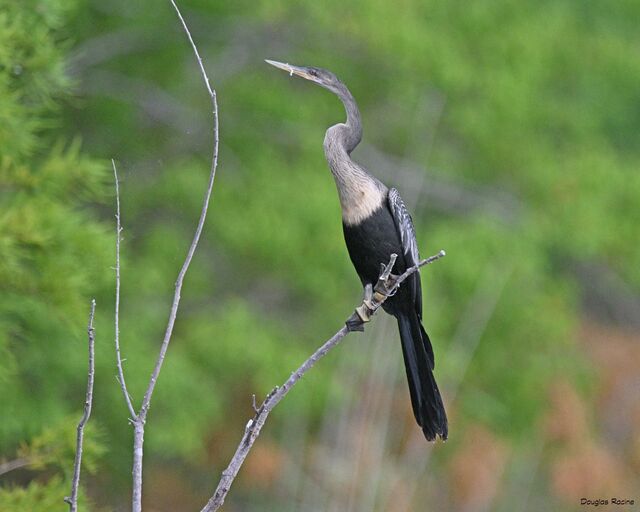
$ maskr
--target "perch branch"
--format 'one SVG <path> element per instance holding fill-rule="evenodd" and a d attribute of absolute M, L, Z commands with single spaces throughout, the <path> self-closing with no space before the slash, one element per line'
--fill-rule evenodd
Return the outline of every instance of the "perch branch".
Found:
<path fill-rule="evenodd" d="M 139 413 L 133 418 L 134 430 L 134 450 L 132 474 L 133 478 L 132 505 L 133 512 L 141 512 L 142 490 L 142 471 L 144 428 L 152 397 L 171 339 L 180 301 L 183 282 L 197 248 L 206 218 L 215 178 L 218 160 L 219 134 L 217 96 L 215 90 L 211 88 L 209 79 L 197 48 L 186 23 L 174 0 L 170 0 L 183 27 L 195 56 L 212 104 L 214 145 L 209 179 L 200 215 L 192 241 L 175 283 L 174 295 L 167 325 L 156 362 L 150 377 L 149 383 L 143 398 Z"/>
<path fill-rule="evenodd" d="M 262 404 L 258 407 L 254 416 L 247 424 L 241 441 L 237 448 L 235 453 L 228 466 L 223 472 L 214 494 L 200 512 L 213 512 L 218 510 L 223 504 L 227 494 L 242 465 L 258 436 L 270 412 L 286 395 L 290 390 L 309 370 L 350 332 L 356 330 L 363 330 L 363 322 L 358 314 L 354 313 L 346 322 L 344 326 L 339 330 L 319 348 L 295 371 L 291 375 L 282 386 L 274 388 L 268 395 Z M 388 264 L 383 266 L 380 278 L 384 278 L 386 283 L 391 283 L 386 287 L 387 295 L 377 295 L 365 305 L 372 315 L 379 309 L 388 297 L 393 295 L 401 284 L 411 275 L 416 272 L 422 267 L 435 261 L 446 255 L 442 250 L 437 254 L 422 260 L 417 264 L 409 268 L 397 278 L 390 274 L 397 255 L 392 255 Z"/>
<path fill-rule="evenodd" d="M 83 415 L 77 427 L 77 432 L 76 449 L 72 484 L 70 497 L 65 497 L 64 501 L 69 504 L 70 512 L 77 512 L 77 499 L 79 484 L 83 446 L 84 428 L 89 419 L 91 412 L 93 396 L 94 376 L 94 347 L 95 343 L 94 328 L 93 324 L 94 320 L 96 302 L 94 298 L 91 303 L 87 332 L 88 332 L 88 373 L 84 411 Z"/>
<path fill-rule="evenodd" d="M 127 389 L 123 370 L 119 337 L 119 315 L 120 293 L 120 248 L 122 228 L 121 223 L 119 183 L 115 161 L 112 158 L 112 165 L 114 174 L 116 198 L 116 261 L 115 272 L 116 280 L 115 303 L 115 345 L 117 360 L 117 369 L 118 373 L 117 378 L 124 396 L 129 412 L 132 421 L 135 421 L 137 417 L 132 402 L 131 397 Z"/>

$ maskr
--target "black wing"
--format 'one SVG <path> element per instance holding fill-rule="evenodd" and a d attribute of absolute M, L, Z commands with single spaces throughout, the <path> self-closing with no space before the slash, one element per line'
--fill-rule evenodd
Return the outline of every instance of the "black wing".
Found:
<path fill-rule="evenodd" d="M 407 267 L 417 264 L 420 260 L 415 232 L 411 217 L 407 209 L 398 192 L 395 188 L 391 188 L 388 193 L 388 202 L 397 230 L 399 234 Z M 419 273 L 415 273 L 413 279 L 411 279 L 414 289 L 414 298 L 418 317 L 422 319 L 422 299 L 420 278 Z"/>

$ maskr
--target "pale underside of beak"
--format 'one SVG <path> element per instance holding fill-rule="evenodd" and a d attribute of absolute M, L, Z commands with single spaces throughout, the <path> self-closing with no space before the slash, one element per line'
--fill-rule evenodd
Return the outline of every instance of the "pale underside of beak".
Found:
<path fill-rule="evenodd" d="M 276 61 L 265 59 L 265 62 L 275 67 L 288 72 L 290 76 L 296 75 L 308 80 L 316 81 L 315 77 L 309 74 L 306 68 L 297 66 L 291 65 L 287 63 L 283 63 Z"/>

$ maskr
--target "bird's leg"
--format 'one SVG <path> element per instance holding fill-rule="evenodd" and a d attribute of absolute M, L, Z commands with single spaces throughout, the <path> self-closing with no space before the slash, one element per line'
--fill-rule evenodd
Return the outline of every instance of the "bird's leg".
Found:
<path fill-rule="evenodd" d="M 363 324 L 370 321 L 372 316 L 375 311 L 375 307 L 372 300 L 374 292 L 373 291 L 373 287 L 371 283 L 367 283 L 364 288 L 363 303 L 357 307 L 352 315 L 347 321 L 347 325 L 350 330 L 364 331 Z"/>
<path fill-rule="evenodd" d="M 369 322 L 372 316 L 386 298 L 393 295 L 396 290 L 392 291 L 399 276 L 392 274 L 391 272 L 398 256 L 395 253 L 390 256 L 389 264 L 381 264 L 381 273 L 374 288 L 371 283 L 367 283 L 364 288 L 364 292 L 363 303 L 357 307 L 351 317 L 347 320 L 346 325 L 350 331 L 364 331 L 364 323 Z"/>
<path fill-rule="evenodd" d="M 365 305 L 371 309 L 374 309 L 374 306 L 372 302 L 373 294 L 373 287 L 371 283 L 367 283 L 364 288 L 363 303 Z"/>
<path fill-rule="evenodd" d="M 373 287 L 371 283 L 367 283 L 364 288 L 363 303 L 354 310 L 358 316 L 363 323 L 369 322 L 372 316 L 375 311 L 375 307 L 372 301 L 373 295 Z"/>

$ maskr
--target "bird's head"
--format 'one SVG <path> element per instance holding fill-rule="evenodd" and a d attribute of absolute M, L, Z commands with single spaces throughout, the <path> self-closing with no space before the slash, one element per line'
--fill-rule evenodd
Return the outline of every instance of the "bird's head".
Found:
<path fill-rule="evenodd" d="M 268 64 L 288 72 L 290 76 L 296 75 L 319 85 L 335 93 L 338 93 L 342 85 L 339 79 L 331 72 L 321 68 L 296 66 L 266 59 L 265 60 Z"/>

